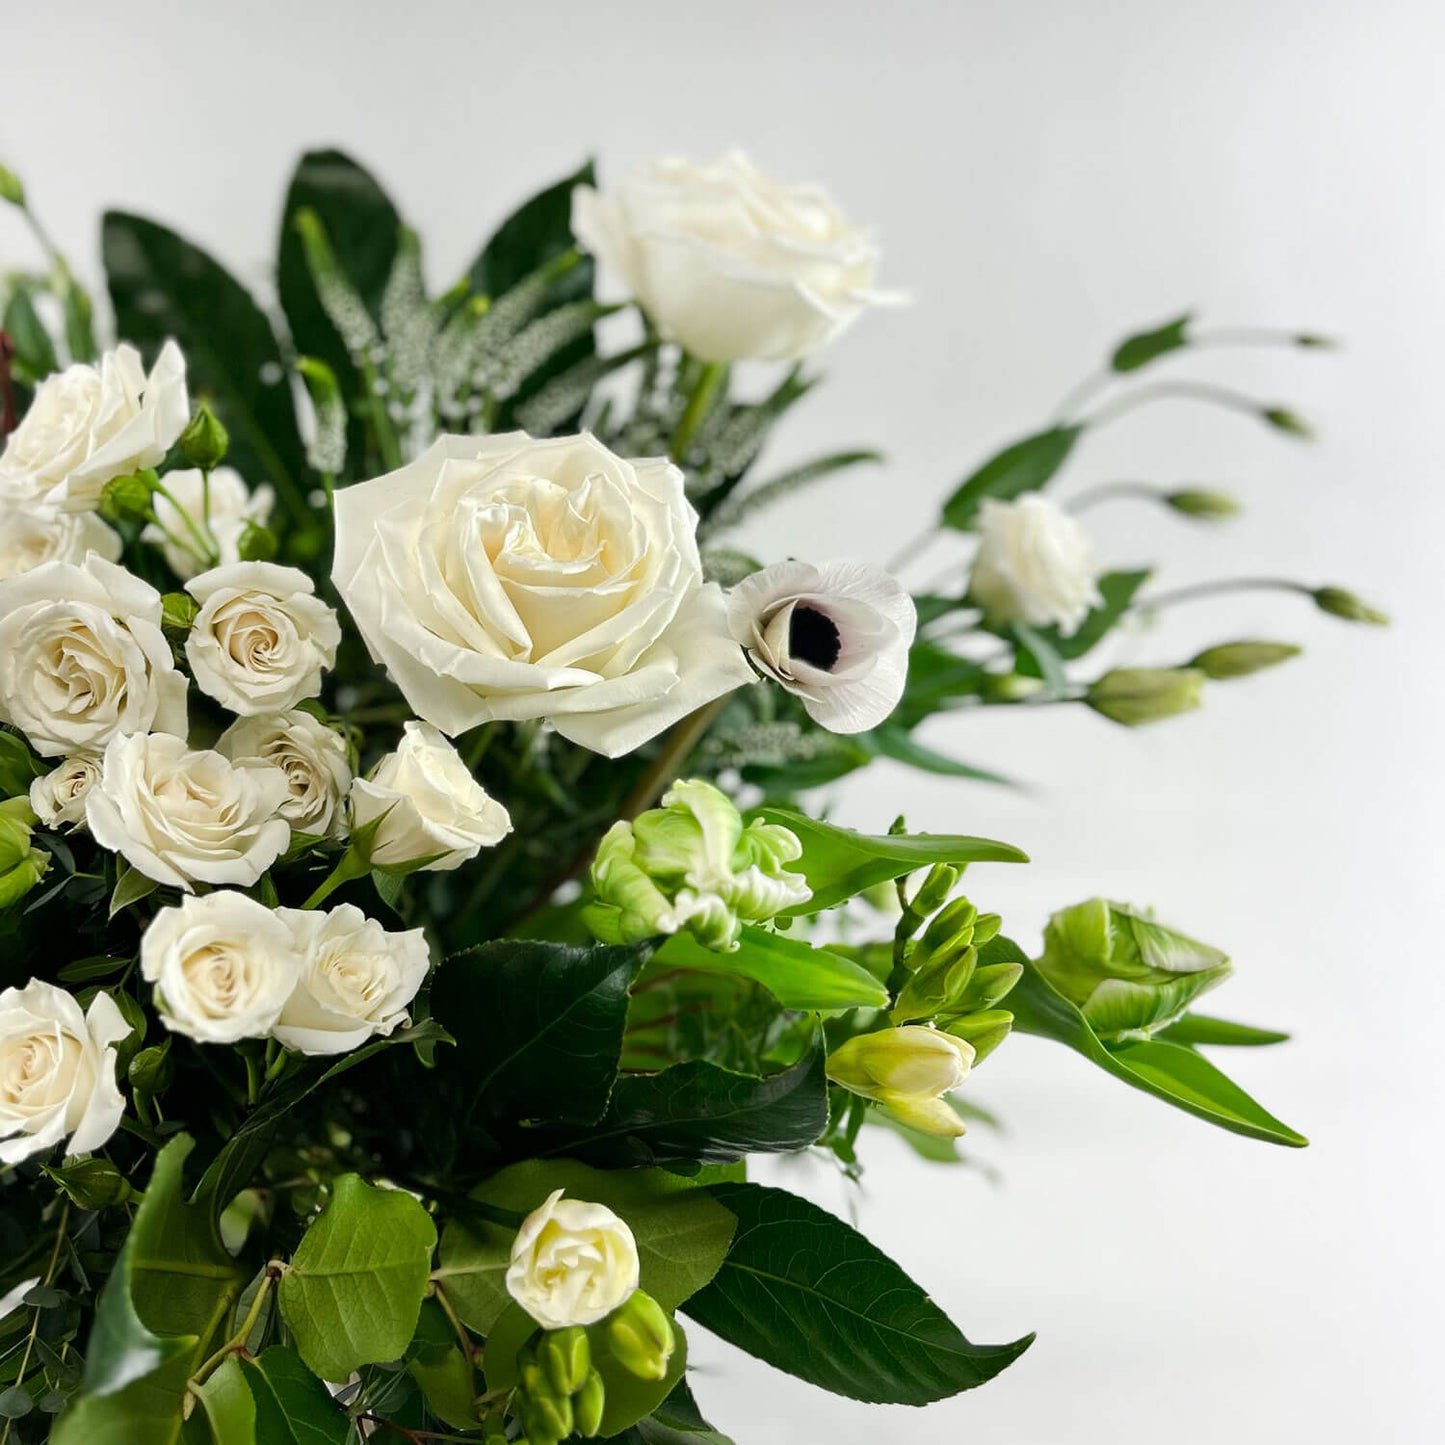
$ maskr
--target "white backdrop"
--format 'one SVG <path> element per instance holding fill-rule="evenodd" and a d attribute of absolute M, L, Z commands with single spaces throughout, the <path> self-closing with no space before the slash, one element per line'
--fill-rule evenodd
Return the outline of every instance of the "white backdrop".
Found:
<path fill-rule="evenodd" d="M 1023 1445 L 1315 1441 L 1422 1442 L 1440 1437 L 1441 1087 L 1439 566 L 1443 445 L 1436 402 L 1441 380 L 1445 11 L 1430 0 L 1257 0 L 895 4 L 449 3 L 8 5 L 0 22 L 0 154 L 24 176 L 54 231 L 95 276 L 98 210 L 116 203 L 171 223 L 263 283 L 288 167 L 304 145 L 338 142 L 374 166 L 427 241 L 431 278 L 448 283 L 506 208 L 595 149 L 609 174 L 659 149 L 702 155 L 738 142 L 785 176 L 822 179 L 885 239 L 887 281 L 914 293 L 912 309 L 868 318 L 826 358 L 831 381 L 795 415 L 777 459 L 856 442 L 886 447 L 888 472 L 850 474 L 824 501 L 797 499 L 748 538 L 761 555 L 887 555 L 979 455 L 1037 423 L 1122 330 L 1196 305 L 1209 320 L 1307 326 L 1346 338 L 1343 354 L 1256 353 L 1207 368 L 1297 404 L 1322 430 L 1312 448 L 1179 405 L 1120 424 L 1082 450 L 1074 484 L 1126 476 L 1231 484 L 1248 498 L 1249 515 L 1222 533 L 1117 505 L 1091 515 L 1110 561 L 1168 560 L 1173 581 L 1265 571 L 1353 584 L 1398 617 L 1388 634 L 1344 627 L 1283 596 L 1180 611 L 1129 655 L 1174 662 L 1206 638 L 1260 634 L 1304 641 L 1306 659 L 1258 680 L 1211 688 L 1204 713 L 1135 734 L 1067 709 L 941 721 L 934 742 L 1029 779 L 1028 794 L 936 783 L 881 766 L 846 797 L 844 818 L 881 827 L 902 807 L 915 827 L 992 833 L 1029 849 L 1032 868 L 979 870 L 972 891 L 1030 945 L 1049 909 L 1099 891 L 1134 900 L 1232 950 L 1240 973 L 1217 1006 L 1244 1020 L 1296 1027 L 1294 1044 L 1229 1060 L 1242 1081 L 1316 1142 L 1303 1154 L 1234 1139 L 1131 1093 L 1049 1044 L 1012 1041 L 969 1086 L 1009 1127 L 972 1138 L 976 1158 L 999 1171 L 927 1171 L 882 1137 L 856 1207 L 866 1226 L 982 1341 L 1040 1331 L 1034 1350 L 991 1387 L 920 1414 L 841 1402 L 703 1343 L 698 1395 L 741 1445 L 956 1438 Z M 843 1209 L 827 1172 L 794 1163 L 775 1174 Z M 0 266 L 31 259 L 21 229 L 0 217 Z"/>

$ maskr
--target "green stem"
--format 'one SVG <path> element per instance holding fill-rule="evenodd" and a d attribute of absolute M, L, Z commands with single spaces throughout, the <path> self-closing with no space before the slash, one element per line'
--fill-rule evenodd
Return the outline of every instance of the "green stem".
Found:
<path fill-rule="evenodd" d="M 1188 400 L 1210 405 L 1215 405 L 1256 417 L 1262 416 L 1267 408 L 1251 396 L 1232 389 L 1203 382 L 1178 380 L 1158 382 L 1142 386 L 1115 399 L 1085 419 L 1090 426 L 1106 424 L 1141 406 L 1168 399 Z"/>
<path fill-rule="evenodd" d="M 274 1260 L 268 1267 L 254 1296 L 247 1314 L 236 1333 L 199 1367 L 186 1383 L 187 1394 L 192 1393 L 234 1351 L 244 1348 L 247 1340 L 259 1317 L 274 1280 L 281 1274 L 282 1266 Z"/>
<path fill-rule="evenodd" d="M 370 870 L 369 862 L 363 858 L 352 848 L 348 848 L 331 873 L 302 905 L 303 910 L 315 909 L 338 888 L 349 882 L 365 876 Z"/>
<path fill-rule="evenodd" d="M 1098 486 L 1076 496 L 1065 503 L 1065 509 L 1071 512 L 1083 511 L 1099 503 L 1119 499 L 1140 499 L 1158 501 L 1166 494 L 1161 489 L 1142 482 L 1119 481 Z"/>
<path fill-rule="evenodd" d="M 729 700 L 726 694 L 683 718 L 668 735 L 662 749 L 628 795 L 617 815 L 621 821 L 630 821 L 651 807 L 669 784 L 682 773 L 689 758 Z"/>
<path fill-rule="evenodd" d="M 727 382 L 728 368 L 724 363 L 709 362 L 703 365 L 691 389 L 684 412 L 669 446 L 669 454 L 673 461 L 681 461 L 698 429 L 709 413 Z"/>
<path fill-rule="evenodd" d="M 213 535 L 204 535 L 187 511 L 181 507 L 173 495 L 158 479 L 154 484 L 153 490 L 165 498 L 179 515 L 199 548 L 202 559 L 212 565 L 219 560 L 219 551 Z M 206 500 L 207 516 L 209 512 L 209 498 L 207 481 Z"/>
<path fill-rule="evenodd" d="M 371 419 L 373 433 L 382 456 L 384 469 L 389 472 L 399 468 L 402 461 L 399 442 L 386 407 L 385 397 L 376 389 L 380 378 L 375 366 L 367 361 L 362 364 L 362 379 L 366 392 L 367 410 Z"/>
<path fill-rule="evenodd" d="M 53 1283 L 63 1245 L 65 1241 L 71 1203 L 67 1197 L 62 1206 L 60 1220 L 50 1260 L 42 1280 L 43 1286 L 48 1287 Z M 14 1378 L 16 1386 L 23 1383 L 37 1336 L 42 1307 L 35 1306 L 31 1324 L 19 1369 Z M 0 1445 L 6 1445 L 10 1437 L 12 1420 L 7 1417 L 3 1431 L 0 1435 Z"/>
<path fill-rule="evenodd" d="M 1301 583 L 1279 578 L 1238 578 L 1195 584 L 1139 599 L 1129 608 L 1129 612 L 1149 611 L 1159 607 L 1219 595 L 1255 591 L 1284 591 L 1313 597 L 1313 589 Z"/>

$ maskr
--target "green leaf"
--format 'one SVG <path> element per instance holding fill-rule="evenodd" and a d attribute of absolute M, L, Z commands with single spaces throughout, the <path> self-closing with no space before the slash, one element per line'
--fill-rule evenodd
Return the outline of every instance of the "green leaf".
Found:
<path fill-rule="evenodd" d="M 713 1186 L 714 1195 L 739 1218 L 738 1230 L 727 1260 L 715 1280 L 688 1302 L 684 1311 L 698 1323 L 738 1347 L 831 1392 L 874 1403 L 925 1404 L 987 1382 L 1015 1360 L 1031 1343 L 1033 1336 L 1000 1346 L 973 1346 L 914 1281 L 856 1230 L 809 1202 L 781 1190 L 745 1183 Z"/>
<path fill-rule="evenodd" d="M 118 865 L 117 881 L 109 903 L 108 917 L 112 919 L 124 909 L 154 893 L 160 886 L 158 882 L 121 860 Z"/>
<path fill-rule="evenodd" d="M 1130 608 L 1136 593 L 1152 574 L 1147 570 L 1108 573 L 1099 578 L 1098 586 L 1104 601 L 1089 612 L 1077 630 L 1067 637 L 1061 635 L 1057 626 L 1033 629 L 1034 635 L 1045 640 L 1061 659 L 1074 660 L 1084 656 L 1106 636 Z M 1042 676 L 1037 666 L 1029 667 L 1030 658 L 1020 658 L 1019 671 L 1027 675 Z"/>
<path fill-rule="evenodd" d="M 853 450 L 828 455 L 793 468 L 740 494 L 734 493 L 713 514 L 710 520 L 710 530 L 718 531 L 735 527 L 752 515 L 789 496 L 839 472 L 863 465 L 877 465 L 883 461 L 882 453 L 872 450 Z"/>
<path fill-rule="evenodd" d="M 969 530 L 984 499 L 1010 500 L 1047 484 L 1065 463 L 1083 430 L 1083 423 L 1055 427 L 1019 440 L 1000 451 L 964 480 L 944 506 L 942 519 L 945 525 L 960 530 Z"/>
<path fill-rule="evenodd" d="M 1025 623 L 1016 621 L 1009 626 L 1015 640 L 1020 672 L 1028 672 L 1043 679 L 1048 696 L 1056 699 L 1064 697 L 1068 693 L 1069 682 L 1061 657 L 1050 641 Z"/>
<path fill-rule="evenodd" d="M 674 934 L 659 950 L 655 958 L 660 965 L 702 972 L 727 974 L 751 979 L 763 985 L 783 1008 L 802 1010 L 831 1010 L 858 1007 L 880 1008 L 888 1005 L 888 991 L 868 972 L 853 961 L 823 948 L 815 948 L 804 941 L 745 925 L 737 950 L 729 953 L 707 949 L 689 933 Z"/>
<path fill-rule="evenodd" d="M 451 1427 L 461 1430 L 476 1430 L 480 1424 L 474 1403 L 478 1390 L 478 1381 L 468 1357 L 463 1354 L 457 1335 L 441 1306 L 435 1299 L 425 1299 L 422 1305 L 415 1334 L 407 1353 L 406 1368 L 422 1391 L 429 1409 Z"/>
<path fill-rule="evenodd" d="M 1256 1047 L 1286 1042 L 1291 1036 L 1287 1033 L 1244 1025 L 1191 1012 L 1186 1014 L 1173 1024 L 1153 1035 L 1156 1040 L 1188 1046 L 1207 1045 Z"/>
<path fill-rule="evenodd" d="M 661 1405 L 649 1416 L 614 1438 L 613 1445 L 733 1445 L 732 1441 L 709 1425 L 701 1415 L 684 1377 Z"/>
<path fill-rule="evenodd" d="M 573 1160 L 529 1161 L 505 1169 L 472 1191 L 471 1199 L 524 1216 L 535 1210 L 555 1189 L 564 1189 L 569 1197 L 607 1206 L 627 1221 L 636 1241 L 641 1265 L 641 1287 L 670 1311 L 705 1285 L 720 1268 L 733 1234 L 736 1220 L 707 1191 L 674 1174 L 654 1169 L 603 1172 Z M 485 1336 L 511 1300 L 503 1282 L 516 1230 L 480 1220 L 455 1218 L 442 1233 L 436 1279 L 465 1323 Z"/>
<path fill-rule="evenodd" d="M 59 369 L 59 363 L 50 337 L 36 312 L 27 286 L 23 283 L 15 286 L 6 305 L 0 329 L 8 333 L 14 348 L 16 362 L 31 380 L 39 381 Z"/>
<path fill-rule="evenodd" d="M 892 724 L 883 724 L 866 735 L 881 755 L 915 769 L 937 775 L 966 778 L 1009 786 L 1017 786 L 1007 777 L 943 755 L 919 742 L 905 728 Z"/>
<path fill-rule="evenodd" d="M 241 1361 L 233 1355 L 224 1360 L 194 1392 L 210 1431 L 212 1445 L 256 1445 L 256 1405 L 243 1373 Z"/>
<path fill-rule="evenodd" d="M 337 1405 L 324 1383 L 308 1370 L 294 1351 L 274 1346 L 243 1365 L 245 1378 L 253 1393 L 256 1409 L 257 1445 L 347 1445 L 354 1439 L 349 1418 Z"/>
<path fill-rule="evenodd" d="M 804 845 L 801 859 L 789 867 L 804 874 L 813 893 L 810 901 L 787 910 L 783 916 L 808 915 L 832 908 L 880 883 L 886 882 L 937 862 L 964 864 L 975 862 L 1028 862 L 1027 855 L 1010 845 L 974 836 L 929 834 L 865 835 L 811 818 L 789 809 L 766 805 L 752 814 L 790 828 Z"/>
<path fill-rule="evenodd" d="M 1185 314 L 1156 328 L 1131 335 L 1120 343 L 1111 356 L 1110 365 L 1113 371 L 1120 373 L 1133 372 L 1159 357 L 1188 346 L 1190 342 L 1185 331 L 1192 319 L 1192 313 Z"/>
<path fill-rule="evenodd" d="M 458 1049 L 443 1066 L 449 1076 L 463 1081 L 468 1114 L 513 1125 L 535 1120 L 553 1124 L 590 1124 L 603 1114 L 616 1076 L 627 1012 L 627 989 L 650 952 L 647 945 L 581 948 L 538 941 L 498 940 L 450 957 L 437 971 L 431 996 L 431 1010 L 457 1040 Z"/>
<path fill-rule="evenodd" d="M 989 673 L 976 661 L 958 656 L 938 644 L 925 639 L 915 643 L 910 651 L 907 681 L 903 698 L 888 725 L 911 729 L 934 713 L 959 705 L 961 700 L 976 696 L 986 684 Z"/>
<path fill-rule="evenodd" d="M 31 782 L 36 778 L 44 775 L 48 769 L 44 761 L 36 756 L 22 737 L 6 728 L 0 728 L 0 796 L 5 798 L 27 794 Z"/>
<path fill-rule="evenodd" d="M 304 1362 L 322 1379 L 345 1380 L 358 1366 L 400 1358 L 414 1333 L 436 1242 L 435 1226 L 423 1207 L 407 1192 L 374 1188 L 353 1174 L 336 1179 L 331 1200 L 320 1218 L 306 1231 L 278 1288 L 279 1306 Z"/>
<path fill-rule="evenodd" d="M 1007 998 L 1016 1031 L 1051 1038 L 1070 1047 L 1122 1081 L 1231 1132 L 1277 1144 L 1302 1147 L 1309 1141 L 1274 1117 L 1209 1062 L 1189 1048 L 1157 1039 L 1108 1048 L 1098 1039 L 1080 1011 L 1052 987 L 1012 941 L 1000 935 L 980 950 L 980 964 L 1013 961 L 1024 964 L 1024 972 Z"/>
<path fill-rule="evenodd" d="M 137 344 L 149 361 L 167 338 L 175 338 L 185 355 L 192 394 L 205 394 L 230 434 L 229 460 L 253 486 L 270 481 L 301 522 L 308 519 L 306 459 L 279 346 L 266 316 L 245 289 L 209 255 L 166 228 L 134 215 L 111 211 L 103 219 L 103 256 L 119 335 Z"/>

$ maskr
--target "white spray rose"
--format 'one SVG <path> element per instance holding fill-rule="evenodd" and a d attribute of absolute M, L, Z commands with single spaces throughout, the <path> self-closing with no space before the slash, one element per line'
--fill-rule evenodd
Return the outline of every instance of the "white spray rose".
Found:
<path fill-rule="evenodd" d="M 327 912 L 281 909 L 276 912 L 291 930 L 300 961 L 299 980 L 271 1032 L 287 1047 L 311 1055 L 337 1054 L 356 1048 L 374 1035 L 386 1035 L 407 1021 L 407 1009 L 428 973 L 429 949 L 422 929 L 391 933 L 352 905 L 342 905 Z"/>
<path fill-rule="evenodd" d="M 88 552 L 95 552 L 108 562 L 116 562 L 121 554 L 121 542 L 116 532 L 96 514 L 65 512 L 43 500 L 9 500 L 0 494 L 0 580 L 30 571 L 50 561 L 83 562 Z"/>
<path fill-rule="evenodd" d="M 183 899 L 178 906 L 162 909 L 148 926 L 141 941 L 141 975 L 155 986 L 155 1004 L 167 1028 L 203 1043 L 226 1043 L 267 1036 L 296 987 L 300 964 L 292 932 L 276 912 L 238 892 L 220 891 Z"/>
<path fill-rule="evenodd" d="M 335 611 L 314 595 L 314 581 L 299 569 L 263 562 L 235 562 L 208 570 L 186 583 L 186 589 L 201 606 L 186 641 L 186 655 L 199 688 L 236 714 L 250 716 L 282 711 L 320 692 L 323 671 L 333 666 L 341 635 Z"/>
<path fill-rule="evenodd" d="M 345 812 L 342 804 L 353 776 L 343 736 L 304 710 L 237 719 L 219 738 L 216 750 L 234 762 L 252 758 L 278 767 L 285 774 L 290 794 L 277 810 L 295 831 L 312 835 L 339 836 L 345 832 Z"/>
<path fill-rule="evenodd" d="M 184 582 L 203 569 L 190 545 L 178 545 L 176 539 L 193 544 L 192 525 L 216 544 L 219 565 L 240 561 L 240 542 L 249 525 L 265 526 L 273 507 L 274 494 L 268 485 L 251 492 L 240 474 L 230 467 L 218 467 L 210 473 L 208 487 L 201 469 L 170 471 L 162 480 L 167 495 L 153 493 L 152 504 L 157 520 L 144 528 L 141 539 L 160 547 L 170 569 Z"/>
<path fill-rule="evenodd" d="M 640 1264 L 634 1237 L 627 1224 L 605 1205 L 564 1198 L 560 1188 L 522 1222 L 513 1245 L 504 1283 L 511 1297 L 545 1330 L 594 1324 L 624 1303 L 639 1286 Z"/>
<path fill-rule="evenodd" d="M 42 381 L 21 424 L 10 434 L 0 458 L 0 491 L 13 497 L 46 500 L 68 511 L 94 510 L 107 483 L 114 478 L 159 465 L 184 428 L 190 415 L 183 356 L 173 341 L 165 343 L 148 377 L 137 349 L 125 343 L 105 354 L 96 366 L 77 364 Z"/>
<path fill-rule="evenodd" d="M 1049 499 L 1031 492 L 1009 503 L 987 498 L 981 505 L 977 517 L 979 544 L 969 583 L 969 595 L 994 619 L 1038 626 L 1057 625 L 1066 635 L 1075 632 L 1091 608 L 1102 601 L 1096 582 L 1099 571 L 1092 543 L 1079 523 Z"/>
<path fill-rule="evenodd" d="M 407 722 L 401 744 L 378 763 L 368 778 L 356 778 L 349 792 L 353 831 L 381 819 L 371 845 L 370 860 L 379 867 L 403 867 L 430 858 L 427 869 L 449 872 L 477 855 L 483 847 L 494 846 L 512 830 L 507 810 L 487 794 L 446 739 L 430 724 Z"/>
<path fill-rule="evenodd" d="M 842 332 L 868 304 L 885 299 L 873 290 L 880 255 L 868 235 L 851 225 L 821 187 L 783 185 L 757 170 L 745 155 L 735 150 L 706 165 L 665 158 L 647 164 L 608 193 L 580 185 L 573 193 L 572 228 L 580 244 L 617 273 L 661 333 L 707 362 L 803 359 Z"/>
<path fill-rule="evenodd" d="M 110 995 L 98 992 L 86 1012 L 68 992 L 42 980 L 32 980 L 22 988 L 9 987 L 0 993 L 0 1163 L 10 1165 L 46 1151 L 68 1135 L 67 1154 L 89 1153 L 101 1147 L 116 1130 L 124 1111 L 124 1101 L 116 1081 L 117 1055 L 115 1045 L 132 1031 Z"/>
<path fill-rule="evenodd" d="M 229 760 L 217 751 L 189 750 L 184 739 L 164 734 L 141 734 L 114 740 L 104 754 L 100 782 L 86 794 L 86 817 L 90 832 L 100 845 L 122 855 L 140 872 L 158 882 L 191 891 L 195 883 L 252 886 L 290 843 L 291 827 L 278 813 L 291 794 L 284 771 L 258 759 Z"/>
<path fill-rule="evenodd" d="M 568 739 L 611 757 L 629 752 L 688 713 L 750 679 L 752 673 L 727 632 L 720 591 L 704 583 L 695 535 L 697 517 L 685 499 L 682 473 L 664 459 L 625 461 L 590 436 L 535 441 L 521 432 L 494 436 L 441 438 L 420 458 L 395 473 L 337 493 L 334 580 L 375 658 L 382 662 L 418 714 L 452 737 L 487 720 L 546 718 Z"/>
<path fill-rule="evenodd" d="M 819 724 L 839 734 L 865 731 L 883 722 L 900 701 L 906 681 L 908 656 L 916 630 L 916 612 L 910 595 L 892 576 L 871 564 L 852 562 L 813 564 L 793 560 L 768 567 L 742 580 L 729 595 L 729 618 L 732 631 L 762 672 L 801 698 L 807 713 Z"/>
<path fill-rule="evenodd" d="M 32 782 L 29 791 L 29 800 L 40 824 L 50 828 L 79 828 L 84 826 L 86 797 L 101 775 L 99 764 L 94 758 L 82 755 L 65 759 L 59 766 Z"/>
<path fill-rule="evenodd" d="M 170 647 L 161 630 L 161 596 L 152 586 L 93 553 L 80 564 L 55 561 L 0 582 L 0 719 L 17 727 L 43 756 L 99 753 L 115 736 L 148 731 L 186 732 L 186 679 L 175 667 Z"/>

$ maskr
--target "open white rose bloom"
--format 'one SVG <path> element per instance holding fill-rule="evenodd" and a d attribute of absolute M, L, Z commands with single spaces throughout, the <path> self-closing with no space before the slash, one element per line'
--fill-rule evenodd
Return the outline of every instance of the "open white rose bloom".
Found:
<path fill-rule="evenodd" d="M 1056 910 L 1041 945 L 986 909 L 998 865 L 1028 861 L 987 831 L 990 803 L 969 723 L 985 707 L 1069 707 L 1131 728 L 1164 720 L 1298 651 L 1289 642 L 1235 638 L 1183 657 L 1144 627 L 1171 599 L 1142 567 L 1103 570 L 1110 538 L 1074 514 L 1120 487 L 1072 491 L 1100 414 L 1076 407 L 982 460 L 946 495 L 923 540 L 882 567 L 883 548 L 910 530 L 878 452 L 853 450 L 776 467 L 771 433 L 817 381 L 811 358 L 878 300 L 879 251 L 821 187 L 776 181 L 735 152 L 708 164 L 659 159 L 615 185 L 585 170 L 534 197 L 500 225 L 460 284 L 429 295 L 417 238 L 363 167 L 327 150 L 305 156 L 288 192 L 275 294 L 250 305 L 223 265 L 163 226 L 111 212 L 104 237 L 116 341 L 101 347 L 88 294 L 68 262 L 0 279 L 0 315 L 28 321 L 0 343 L 0 1075 L 0 1317 L 9 1333 L 0 1445 L 383 1439 L 511 1441 L 724 1439 L 687 1381 L 689 1333 L 705 1329 L 816 1386 L 872 1403 L 924 1405 L 986 1383 L 1025 1352 L 981 1303 L 966 1336 L 882 1247 L 810 1200 L 748 1180 L 749 1157 L 812 1151 L 858 1180 L 886 1128 L 930 1159 L 954 1158 L 980 1072 L 1015 1030 L 1056 1040 L 1134 1089 L 1120 1107 L 1168 1105 L 1244 1137 L 1295 1147 L 1306 1142 L 1199 1052 L 1204 1044 L 1277 1042 L 1285 1036 L 1195 1012 L 1195 999 L 1250 969 L 1190 934 L 1105 898 Z M 957 825 L 918 834 L 891 808 L 857 831 L 833 823 L 835 790 L 879 758 L 957 787 Z M 815 536 L 737 525 L 784 496 L 828 485 L 830 507 L 867 507 L 878 554 L 840 563 L 813 555 Z M 1112 353 L 1115 383 L 1196 341 L 1190 316 L 1130 336 Z M 1345 621 L 1385 618 L 1345 588 L 1267 579 Z M 1230 498 L 1133 486 L 1128 495 L 1188 517 L 1223 516 Z M 0 203 L 29 207 L 23 182 L 0 164 Z M 1260 416 L 1290 435 L 1303 424 L 1274 406 Z"/>

